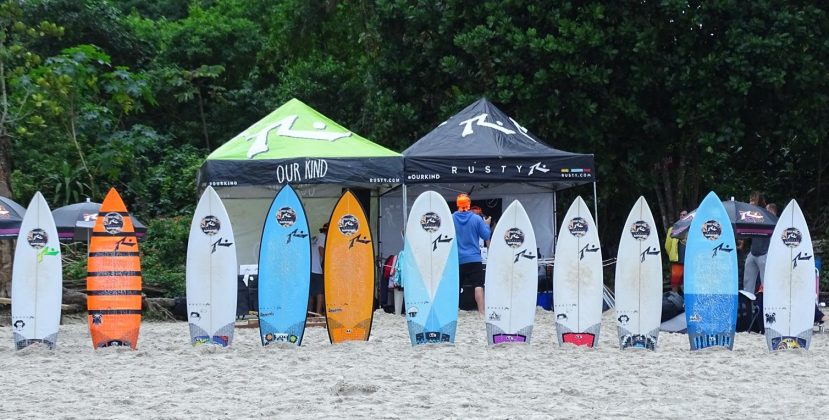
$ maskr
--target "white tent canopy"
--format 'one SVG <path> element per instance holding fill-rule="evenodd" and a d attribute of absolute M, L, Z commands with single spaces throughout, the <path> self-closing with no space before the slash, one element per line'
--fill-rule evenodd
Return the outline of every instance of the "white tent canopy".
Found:
<path fill-rule="evenodd" d="M 237 248 L 237 258 L 240 265 L 258 265 L 259 253 L 259 246 L 265 219 L 273 199 L 281 186 L 231 186 L 229 187 L 215 187 L 227 210 L 233 227 Z M 293 186 L 301 199 L 306 211 L 312 236 L 316 235 L 323 224 L 327 222 L 333 209 L 345 188 L 341 185 L 329 184 L 303 184 Z M 377 199 L 380 189 L 372 189 L 371 194 L 371 208 L 366 210 L 372 216 L 371 227 L 376 236 L 377 217 L 379 213 L 377 209 Z"/>
<path fill-rule="evenodd" d="M 459 193 L 472 191 L 471 197 L 476 201 L 482 200 L 501 199 L 501 208 L 498 212 L 504 210 L 514 200 L 519 200 L 525 208 L 531 220 L 538 243 L 540 258 L 548 258 L 553 255 L 556 226 L 554 220 L 554 192 L 551 188 L 529 184 L 418 184 L 407 186 L 407 213 L 417 195 L 427 190 L 433 190 L 442 195 L 449 203 L 453 203 Z M 380 233 L 379 256 L 384 258 L 400 251 L 403 246 L 402 232 L 405 225 L 403 207 L 404 203 L 402 189 L 397 189 L 380 196 Z"/>

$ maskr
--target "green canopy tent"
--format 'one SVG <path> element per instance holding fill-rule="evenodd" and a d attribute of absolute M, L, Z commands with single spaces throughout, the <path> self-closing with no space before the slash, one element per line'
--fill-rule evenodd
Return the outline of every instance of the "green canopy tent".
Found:
<path fill-rule="evenodd" d="M 367 211 L 376 222 L 378 196 L 382 192 L 400 183 L 403 167 L 401 155 L 355 134 L 296 99 L 292 99 L 211 153 L 200 169 L 198 180 L 199 191 L 211 185 L 222 198 L 230 216 L 236 238 L 238 260 L 240 265 L 257 264 L 259 243 L 265 215 L 272 200 L 282 184 L 290 183 L 298 190 L 306 207 L 313 234 L 327 221 L 331 211 L 344 188 L 352 188 L 368 205 Z"/>

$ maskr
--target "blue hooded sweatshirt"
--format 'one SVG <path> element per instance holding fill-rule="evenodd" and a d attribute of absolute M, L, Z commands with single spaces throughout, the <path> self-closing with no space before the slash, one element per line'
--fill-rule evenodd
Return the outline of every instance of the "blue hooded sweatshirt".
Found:
<path fill-rule="evenodd" d="M 453 216 L 457 241 L 459 264 L 475 262 L 481 262 L 481 253 L 479 244 L 479 240 L 489 240 L 491 235 L 490 229 L 480 216 L 470 211 L 460 212 L 456 211 Z"/>

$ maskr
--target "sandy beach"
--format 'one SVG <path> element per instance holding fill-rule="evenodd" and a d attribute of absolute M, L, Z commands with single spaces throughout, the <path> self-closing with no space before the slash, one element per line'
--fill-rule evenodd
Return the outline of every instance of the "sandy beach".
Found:
<path fill-rule="evenodd" d="M 797 351 L 769 354 L 763 335 L 739 333 L 733 352 L 719 349 L 690 353 L 686 335 L 661 333 L 657 351 L 619 351 L 611 311 L 606 313 L 597 350 L 555 344 L 553 313 L 538 310 L 532 345 L 487 348 L 483 324 L 475 313 L 461 312 L 455 346 L 411 348 L 403 317 L 376 311 L 371 341 L 331 346 L 325 328 L 308 328 L 301 349 L 262 348 L 257 329 L 237 329 L 232 348 L 190 347 L 186 322 L 144 322 L 138 350 L 112 349 L 92 351 L 86 324 L 77 319 L 61 326 L 57 349 L 29 348 L 15 352 L 10 327 L 0 327 L 1 418 L 315 418 L 319 417 L 424 418 L 543 418 L 606 417 L 683 418 L 702 415 L 713 418 L 816 418 L 829 407 L 829 334 L 815 334 L 810 352 Z"/>

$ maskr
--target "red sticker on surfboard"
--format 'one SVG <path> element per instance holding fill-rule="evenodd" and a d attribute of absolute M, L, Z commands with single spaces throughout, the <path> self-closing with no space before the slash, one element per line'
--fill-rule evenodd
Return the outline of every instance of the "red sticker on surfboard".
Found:
<path fill-rule="evenodd" d="M 582 346 L 593 347 L 594 345 L 595 335 L 588 333 L 565 333 L 561 336 L 564 343 L 569 343 L 574 344 L 578 346 Z"/>

